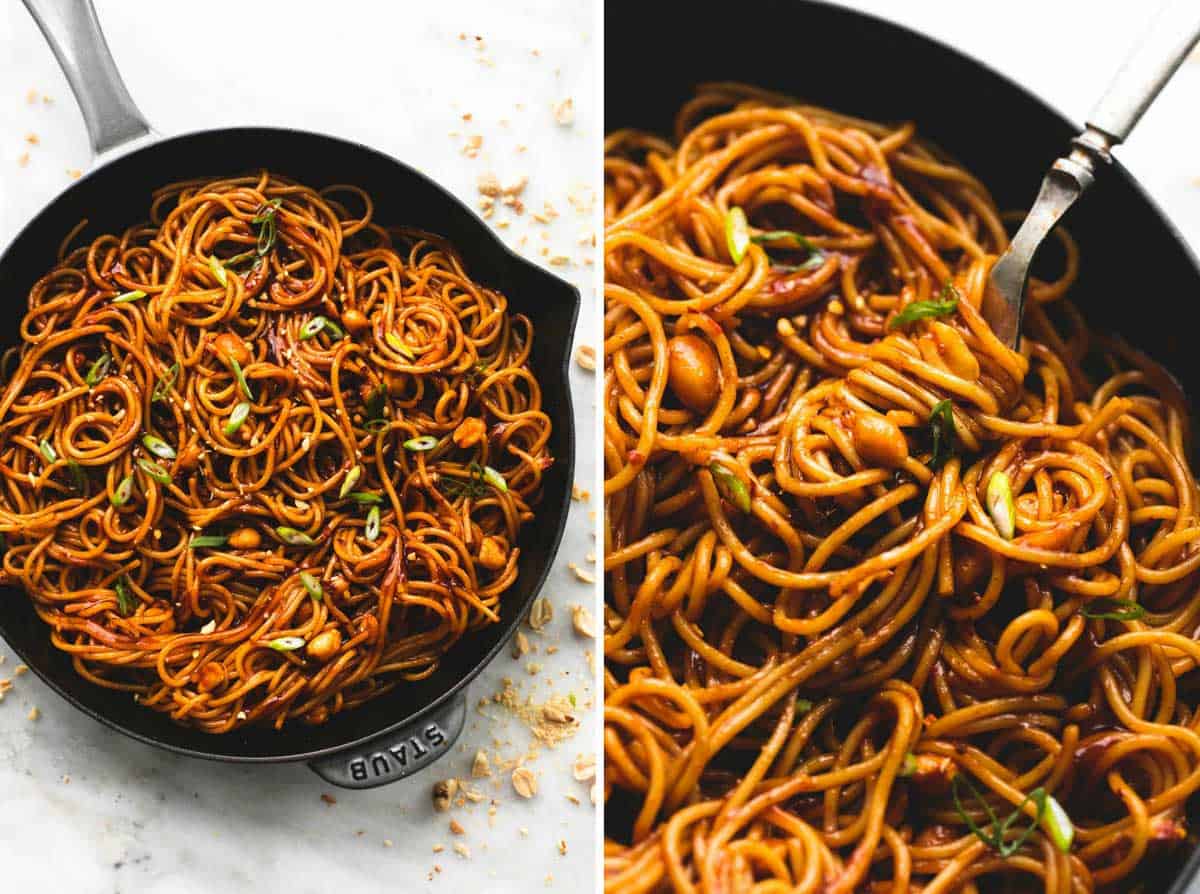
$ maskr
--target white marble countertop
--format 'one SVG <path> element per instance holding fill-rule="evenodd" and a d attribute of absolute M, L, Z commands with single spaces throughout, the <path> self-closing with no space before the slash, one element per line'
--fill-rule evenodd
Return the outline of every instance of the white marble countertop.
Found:
<path fill-rule="evenodd" d="M 525 752 L 530 736 L 524 724 L 496 706 L 483 718 L 473 705 L 509 678 L 540 702 L 552 692 L 575 694 L 583 715 L 594 704 L 592 644 L 572 632 L 569 606 L 594 600 L 566 563 L 588 566 L 596 510 L 593 374 L 572 368 L 577 431 L 576 480 L 594 496 L 574 505 L 557 563 L 544 591 L 557 609 L 545 636 L 528 633 L 538 652 L 515 661 L 506 650 L 467 691 L 472 706 L 460 745 L 431 770 L 367 793 L 334 790 L 301 765 L 245 767 L 180 758 L 128 740 L 75 711 L 28 673 L 18 676 L 0 707 L 0 887 L 7 891 L 97 894 L 281 891 L 320 894 L 389 890 L 518 892 L 575 888 L 591 877 L 597 851 L 589 784 L 572 779 L 571 764 L 597 741 L 597 725 L 589 716 L 577 736 L 541 753 L 529 766 L 539 775 L 539 794 L 529 801 L 517 796 L 508 781 L 473 780 L 486 799 L 442 814 L 431 808 L 430 788 L 440 777 L 468 777 L 475 750 L 510 759 Z M 148 0 L 97 0 L 98 14 L 121 72 L 144 115 L 162 133 L 238 124 L 298 126 L 362 141 L 415 165 L 475 205 L 479 175 L 493 171 L 501 181 L 528 174 L 524 216 L 501 207 L 489 222 L 509 221 L 503 238 L 537 261 L 560 254 L 570 261 L 551 268 L 580 286 L 584 299 L 580 332 L 594 331 L 597 318 L 591 248 L 579 242 L 596 221 L 567 202 L 592 180 L 599 161 L 596 10 L 591 2 L 452 0 L 429 4 L 367 2 L 271 4 L 216 0 L 198 6 Z M 22 225 L 91 161 L 82 119 L 48 48 L 21 4 L 9 0 L 0 6 L 0 246 L 7 245 Z M 576 118 L 569 126 L 556 123 L 551 106 L 573 98 Z M 0 640 L 0 678 L 13 675 L 15 657 Z M 547 226 L 531 219 L 548 200 L 561 215 Z M 484 137 L 476 157 L 461 152 L 471 134 Z M 449 831 L 451 817 L 463 827 L 462 836 Z"/>

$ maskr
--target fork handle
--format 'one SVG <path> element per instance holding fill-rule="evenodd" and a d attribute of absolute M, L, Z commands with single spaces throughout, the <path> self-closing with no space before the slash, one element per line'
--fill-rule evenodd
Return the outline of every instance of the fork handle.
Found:
<path fill-rule="evenodd" d="M 1088 126 L 1104 133 L 1112 144 L 1123 142 L 1166 83 L 1200 39 L 1200 4 L 1195 0 L 1167 0 L 1142 39 L 1126 60 L 1087 119 Z"/>

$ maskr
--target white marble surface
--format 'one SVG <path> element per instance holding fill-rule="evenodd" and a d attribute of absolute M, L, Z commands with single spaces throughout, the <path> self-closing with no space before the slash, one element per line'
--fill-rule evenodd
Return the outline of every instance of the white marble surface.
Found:
<path fill-rule="evenodd" d="M 594 744 L 597 726 L 589 719 L 575 739 L 549 750 L 531 765 L 541 778 L 538 797 L 524 802 L 508 786 L 480 785 L 499 805 L 490 821 L 487 801 L 446 815 L 432 812 L 429 787 L 444 775 L 467 776 L 476 747 L 511 757 L 523 751 L 529 736 L 520 722 L 487 721 L 472 709 L 460 747 L 434 769 L 389 787 L 362 793 L 334 791 L 302 766 L 239 767 L 178 758 L 125 739 L 76 712 L 26 673 L 0 705 L 0 890 L 82 894 L 282 891 L 295 892 L 579 890 L 594 871 L 596 810 L 589 803 L 588 786 L 570 778 L 575 755 Z M 563 215 L 547 227 L 507 211 L 494 217 L 513 220 L 504 237 L 538 260 L 543 246 L 572 260 L 554 271 L 573 279 L 585 294 L 581 333 L 596 325 L 596 295 L 580 238 L 594 220 L 569 208 L 566 195 L 592 180 L 599 159 L 596 10 L 591 2 L 452 0 L 423 4 L 340 0 L 336 3 L 213 1 L 200 5 L 139 0 L 97 0 L 98 12 L 120 69 L 144 114 L 161 133 L 251 123 L 306 127 L 365 142 L 416 165 L 474 204 L 478 175 L 531 176 L 523 200 L 532 212 L 549 199 Z M 52 55 L 20 3 L 0 2 L 0 245 L 91 160 L 82 121 Z M 517 662 L 505 652 L 469 691 L 474 700 L 489 694 L 509 675 L 537 697 L 574 691 L 581 708 L 594 702 L 588 643 L 571 632 L 569 604 L 592 601 L 592 591 L 565 567 L 593 550 L 591 504 L 575 503 L 558 562 L 545 591 L 558 609 L 547 637 L 530 636 L 542 651 Z M 593 443 L 594 375 L 572 370 L 579 444 Z M 585 446 L 578 454 L 576 480 L 594 493 L 595 451 Z M 571 97 L 576 119 L 570 127 L 556 124 L 550 106 Z M 471 133 L 485 137 L 477 159 L 460 150 Z M 0 641 L 0 678 L 12 674 L 15 659 Z M 30 89 L 53 98 L 52 104 L 25 102 Z M 447 830 L 450 815 L 466 829 L 461 837 Z M 451 850 L 456 841 L 469 846 L 469 860 Z M 543 665 L 536 677 L 526 670 L 531 659 Z M 323 791 L 337 796 L 334 806 L 320 800 Z"/>

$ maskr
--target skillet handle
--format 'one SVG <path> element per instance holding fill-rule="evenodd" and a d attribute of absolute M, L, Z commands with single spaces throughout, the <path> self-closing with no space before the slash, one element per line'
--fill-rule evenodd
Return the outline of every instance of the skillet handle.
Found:
<path fill-rule="evenodd" d="M 79 104 L 94 152 L 96 156 L 132 140 L 150 135 L 152 130 L 135 105 L 118 71 L 102 32 L 91 0 L 23 0 L 53 51 Z"/>
<path fill-rule="evenodd" d="M 404 726 L 357 746 L 311 761 L 308 766 L 324 780 L 339 787 L 353 789 L 369 789 L 400 780 L 430 765 L 449 751 L 459 736 L 465 724 L 466 712 L 466 696 L 460 691 L 443 705 L 422 715 Z"/>

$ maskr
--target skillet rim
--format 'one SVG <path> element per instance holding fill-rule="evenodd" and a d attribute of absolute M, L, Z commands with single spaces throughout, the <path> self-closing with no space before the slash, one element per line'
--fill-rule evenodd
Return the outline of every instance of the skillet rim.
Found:
<path fill-rule="evenodd" d="M 576 447 L 575 415 L 570 379 L 570 341 L 564 345 L 561 364 L 551 372 L 563 386 L 564 400 L 554 416 L 565 416 L 564 438 L 567 456 L 555 458 L 567 482 L 558 506 L 542 505 L 556 512 L 555 524 L 546 541 L 547 557 L 534 576 L 534 584 L 510 621 L 499 630 L 495 643 L 481 652 L 477 660 L 439 695 L 399 719 L 387 721 L 378 729 L 320 748 L 273 754 L 228 754 L 172 743 L 124 725 L 117 719 L 74 698 L 33 656 L 4 635 L 4 625 L 0 622 L 0 637 L 42 682 L 74 708 L 116 732 L 147 745 L 187 757 L 239 764 L 278 764 L 304 762 L 347 752 L 387 736 L 442 708 L 461 693 L 495 658 L 525 617 L 526 612 L 543 589 L 554 566 L 570 514 Z M 197 138 L 232 137 L 268 133 L 278 136 L 299 136 L 336 143 L 356 153 L 366 153 L 400 169 L 401 174 L 423 181 L 447 205 L 463 214 L 465 223 L 494 250 L 500 248 L 499 259 L 539 279 L 569 303 L 569 329 L 573 339 L 583 302 L 579 288 L 512 250 L 465 201 L 424 172 L 389 153 L 354 140 L 304 128 L 252 125 L 200 129 L 149 140 L 141 139 L 127 151 L 115 150 L 98 159 L 92 168 L 45 203 L 0 251 L 0 272 L 7 266 L 11 252 L 47 214 L 67 201 L 83 184 L 107 173 L 115 163 Z M 303 728 L 295 723 L 290 730 L 274 730 L 276 736 L 298 738 Z M 354 710 L 371 710 L 369 703 Z M 563 428 L 564 419 L 555 423 Z"/>

